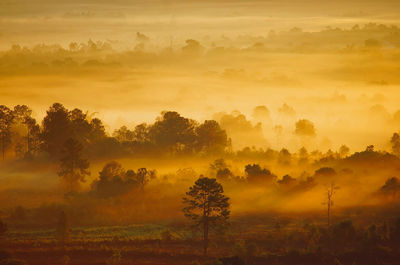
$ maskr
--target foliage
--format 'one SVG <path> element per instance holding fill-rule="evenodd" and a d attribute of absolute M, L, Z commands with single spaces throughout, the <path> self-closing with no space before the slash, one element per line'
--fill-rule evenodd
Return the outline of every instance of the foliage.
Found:
<path fill-rule="evenodd" d="M 85 182 L 85 176 L 90 175 L 89 168 L 89 164 L 88 160 L 81 158 L 82 154 L 83 146 L 77 141 L 71 138 L 64 143 L 63 148 L 61 153 L 62 155 L 60 159 L 61 164 L 60 165 L 60 170 L 58 173 L 59 176 L 63 177 L 69 186 L 71 191 L 81 182 Z"/>
<path fill-rule="evenodd" d="M 385 183 L 380 189 L 381 192 L 385 195 L 391 196 L 395 199 L 400 191 L 400 180 L 396 177 L 392 177 L 388 179 L 387 179 Z"/>
<path fill-rule="evenodd" d="M 217 182 L 216 179 L 201 176 L 189 190 L 183 200 L 184 204 L 186 205 L 183 209 L 184 215 L 189 219 L 190 219 L 195 227 L 202 226 L 203 232 L 204 250 L 204 254 L 207 254 L 209 229 L 218 226 L 222 226 L 226 225 L 230 213 L 229 208 L 229 198 L 224 195 L 222 185 Z"/>
<path fill-rule="evenodd" d="M 272 181 L 276 179 L 276 176 L 269 171 L 268 169 L 262 168 L 261 167 L 259 164 L 249 164 L 245 166 L 245 171 L 247 179 L 249 182 L 250 183 L 256 183 L 262 181 Z"/>
<path fill-rule="evenodd" d="M 11 142 L 11 128 L 12 122 L 14 118 L 13 112 L 7 107 L 3 105 L 0 105 L 0 140 L 2 155 L 3 161 L 5 158 L 5 154 L 6 150 L 10 144 Z"/>
<path fill-rule="evenodd" d="M 143 190 L 145 186 L 150 180 L 155 178 L 156 174 L 155 170 L 148 170 L 145 168 L 139 168 L 136 172 L 132 170 L 124 170 L 121 164 L 115 161 L 111 161 L 105 165 L 99 175 L 98 179 L 94 180 L 91 186 L 91 192 L 96 196 L 105 198 L 110 197 L 121 195 L 126 193 L 136 188 Z"/>

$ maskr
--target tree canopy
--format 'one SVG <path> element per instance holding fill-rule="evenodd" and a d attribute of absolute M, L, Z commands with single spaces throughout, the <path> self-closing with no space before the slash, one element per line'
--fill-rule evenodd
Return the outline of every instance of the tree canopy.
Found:
<path fill-rule="evenodd" d="M 202 227 L 203 231 L 204 254 L 207 255 L 208 241 L 209 229 L 218 226 L 225 226 L 230 215 L 229 206 L 229 198 L 224 195 L 222 185 L 215 180 L 217 179 L 200 176 L 200 177 L 188 191 L 183 199 L 185 206 L 183 210 L 185 216 L 190 219 L 195 227 Z"/>

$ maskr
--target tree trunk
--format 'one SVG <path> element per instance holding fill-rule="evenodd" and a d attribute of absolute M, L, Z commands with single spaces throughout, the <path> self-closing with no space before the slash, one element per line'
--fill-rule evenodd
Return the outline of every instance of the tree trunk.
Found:
<path fill-rule="evenodd" d="M 331 203 L 329 199 L 328 201 L 328 227 L 330 227 L 330 203 Z"/>
<path fill-rule="evenodd" d="M 30 136 L 30 131 L 28 126 L 27 139 L 27 153 L 29 156 L 31 151 Z"/>

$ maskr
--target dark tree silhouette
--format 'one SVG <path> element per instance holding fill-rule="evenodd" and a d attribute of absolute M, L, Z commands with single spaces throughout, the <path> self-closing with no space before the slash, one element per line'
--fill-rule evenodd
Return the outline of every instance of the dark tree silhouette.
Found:
<path fill-rule="evenodd" d="M 278 158 L 278 163 L 282 165 L 287 166 L 291 164 L 291 158 L 292 160 L 291 154 L 288 149 L 283 148 L 279 153 Z"/>
<path fill-rule="evenodd" d="M 278 180 L 277 183 L 283 186 L 285 186 L 289 187 L 295 185 L 297 181 L 295 181 L 297 180 L 289 175 L 284 175 L 281 180 Z"/>
<path fill-rule="evenodd" d="M 40 128 L 35 119 L 30 117 L 26 117 L 24 122 L 27 127 L 27 137 L 26 135 L 27 141 L 27 155 L 29 156 L 34 155 L 39 151 L 41 142 L 40 141 Z"/>
<path fill-rule="evenodd" d="M 275 175 L 271 173 L 268 169 L 263 168 L 262 169 L 260 165 L 256 164 L 250 165 L 252 164 L 249 164 L 245 166 L 245 172 L 249 183 L 254 183 L 270 181 L 274 180 L 276 177 Z"/>
<path fill-rule="evenodd" d="M 212 171 L 216 171 L 217 172 L 219 170 L 226 169 L 224 168 L 229 168 L 228 164 L 226 162 L 223 158 L 219 158 L 221 159 L 217 159 L 212 163 L 210 164 L 210 168 Z"/>
<path fill-rule="evenodd" d="M 315 171 L 314 176 L 316 177 L 331 178 L 336 176 L 337 175 L 336 171 L 332 168 L 328 167 L 322 167 Z"/>
<path fill-rule="evenodd" d="M 100 141 L 105 139 L 106 137 L 105 128 L 101 120 L 97 118 L 95 118 L 90 120 L 90 125 L 91 129 L 90 134 L 90 139 L 89 141 L 93 144 Z"/>
<path fill-rule="evenodd" d="M 365 152 L 374 152 L 374 147 L 375 149 L 374 145 L 368 145 L 365 150 Z"/>
<path fill-rule="evenodd" d="M 234 177 L 234 176 L 230 169 L 229 168 L 225 168 L 223 169 L 219 169 L 216 174 L 217 179 L 220 180 L 225 181 L 230 179 Z"/>
<path fill-rule="evenodd" d="M 136 126 L 134 132 L 134 138 L 136 142 L 141 143 L 145 143 L 150 141 L 149 136 L 149 126 L 145 123 L 143 123 Z"/>
<path fill-rule="evenodd" d="M 299 149 L 298 153 L 298 157 L 299 161 L 298 159 L 299 164 L 306 164 L 308 162 L 309 158 L 309 154 L 306 148 L 305 147 L 301 147 L 303 148 Z"/>
<path fill-rule="evenodd" d="M 91 186 L 92 194 L 96 196 L 105 198 L 112 197 L 124 194 L 136 188 L 143 190 L 145 186 L 151 179 L 155 178 L 155 170 L 147 170 L 146 168 L 142 168 L 138 169 L 137 173 L 132 170 L 125 171 L 120 163 L 115 161 L 111 161 L 104 166 L 102 170 L 99 174 L 99 178 L 94 181 Z"/>
<path fill-rule="evenodd" d="M 0 141 L 2 154 L 2 158 L 4 161 L 5 157 L 5 153 L 11 142 L 11 126 L 14 118 L 12 110 L 11 110 L 7 107 L 3 105 L 0 105 Z"/>
<path fill-rule="evenodd" d="M 111 161 L 104 166 L 102 170 L 99 174 L 99 178 L 92 183 L 92 191 L 96 196 L 101 197 L 110 197 L 125 193 L 126 189 L 128 189 L 129 185 L 128 183 L 125 183 L 124 178 L 126 173 L 121 164 L 115 161 Z"/>
<path fill-rule="evenodd" d="M 341 158 L 342 158 L 346 157 L 349 153 L 350 152 L 350 148 L 345 145 L 342 145 L 339 149 L 339 154 Z"/>
<path fill-rule="evenodd" d="M 393 177 L 388 179 L 387 179 L 385 183 L 380 189 L 380 190 L 383 194 L 391 196 L 395 199 L 400 191 L 400 181 L 397 177 Z"/>
<path fill-rule="evenodd" d="M 155 178 L 156 174 L 155 170 L 148 170 L 145 168 L 139 168 L 136 174 L 133 175 L 134 180 L 135 179 L 139 186 L 141 190 L 143 190 L 145 185 L 152 179 Z"/>
<path fill-rule="evenodd" d="M 195 130 L 196 122 L 192 120 L 182 117 L 179 113 L 175 112 L 164 112 L 160 118 L 154 124 L 149 131 L 150 137 L 153 143 L 159 148 L 170 153 L 174 153 L 191 152 L 196 139 Z"/>
<path fill-rule="evenodd" d="M 297 121 L 295 125 L 295 134 L 299 136 L 304 136 L 315 137 L 316 135 L 316 131 L 314 125 L 311 121 L 304 119 L 300 119 L 302 120 Z"/>
<path fill-rule="evenodd" d="M 85 147 L 89 146 L 90 144 L 90 140 L 89 142 L 91 131 L 91 126 L 88 120 L 87 114 L 82 112 L 82 110 L 76 108 L 69 112 L 68 118 L 69 117 L 72 136 L 81 143 Z"/>
<path fill-rule="evenodd" d="M 113 137 L 117 139 L 120 142 L 125 142 L 134 141 L 135 139 L 135 135 L 134 131 L 129 130 L 126 126 L 123 126 L 113 132 Z"/>
<path fill-rule="evenodd" d="M 229 198 L 224 195 L 222 185 L 217 182 L 216 179 L 201 176 L 189 190 L 183 200 L 184 204 L 186 205 L 183 209 L 184 215 L 192 221 L 195 227 L 202 227 L 203 231 L 203 241 L 204 255 L 207 255 L 209 231 L 210 229 L 219 225 L 225 226 L 230 215 L 229 206 Z"/>
<path fill-rule="evenodd" d="M 394 133 L 390 141 L 393 154 L 397 155 L 395 156 L 400 156 L 400 137 L 399 133 Z"/>
<path fill-rule="evenodd" d="M 18 151 L 18 147 L 22 147 L 22 150 L 20 150 L 21 156 L 31 156 L 35 154 L 39 150 L 40 146 L 40 128 L 35 119 L 31 117 L 32 111 L 28 106 L 24 105 L 16 105 L 13 110 L 14 118 L 13 123 L 17 126 L 21 126 L 25 127 L 26 131 L 26 135 L 22 135 L 21 142 L 13 143 L 15 144 L 16 152 Z"/>
<path fill-rule="evenodd" d="M 218 180 L 225 181 L 233 177 L 235 177 L 230 169 L 230 166 L 226 163 L 224 159 L 217 159 L 212 163 L 210 165 L 210 170 L 214 172 L 213 173 L 215 172 L 217 179 Z"/>
<path fill-rule="evenodd" d="M 229 143 L 227 135 L 225 130 L 221 129 L 220 125 L 216 121 L 212 120 L 207 120 L 195 129 L 197 138 L 196 148 L 197 152 L 202 151 L 209 154 L 220 154 L 224 152 Z"/>
<path fill-rule="evenodd" d="M 84 153 L 98 155 L 106 149 L 110 152 L 114 151 L 109 140 L 113 138 L 106 137 L 105 129 L 102 121 L 96 118 L 92 118 L 93 114 L 89 115 L 81 110 L 76 108 L 69 112 L 62 104 L 54 103 L 47 112 L 47 114 L 43 121 L 41 137 L 42 143 L 42 149 L 51 155 L 52 157 L 59 158 L 61 149 L 66 140 L 70 138 L 76 139 L 78 141 L 82 144 Z"/>
<path fill-rule="evenodd" d="M 89 170 L 88 172 L 89 164 L 88 160 L 82 158 L 82 151 L 83 147 L 79 142 L 71 138 L 65 142 L 62 151 L 62 156 L 60 160 L 61 164 L 60 167 L 60 171 L 58 172 L 59 176 L 63 177 L 69 186 L 71 191 L 81 182 L 85 182 L 85 176 L 90 175 Z"/>
<path fill-rule="evenodd" d="M 339 188 L 338 186 L 334 186 L 336 185 L 332 182 L 331 184 L 326 190 L 327 193 L 325 194 L 327 195 L 326 199 L 327 200 L 323 203 L 327 205 L 327 210 L 328 228 L 331 224 L 331 208 L 333 207 L 334 203 L 333 198 L 336 192 Z"/>
<path fill-rule="evenodd" d="M 43 120 L 41 137 L 43 141 L 43 149 L 55 158 L 59 158 L 62 147 L 66 140 L 72 136 L 72 134 L 69 116 L 68 110 L 61 104 L 56 103 L 51 106 Z"/>

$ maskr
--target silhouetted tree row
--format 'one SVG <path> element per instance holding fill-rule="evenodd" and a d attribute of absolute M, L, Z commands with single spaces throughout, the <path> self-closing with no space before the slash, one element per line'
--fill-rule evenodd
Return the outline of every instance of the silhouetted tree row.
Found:
<path fill-rule="evenodd" d="M 2 159 L 4 160 L 7 152 L 10 148 L 14 148 L 15 153 L 17 157 L 31 156 L 36 154 L 40 148 L 40 129 L 35 119 L 31 117 L 32 111 L 25 105 L 18 105 L 11 109 L 4 105 L 0 105 L 0 140 Z"/>
<path fill-rule="evenodd" d="M 24 105 L 19 105 L 11 109 L 4 105 L 0 105 L 0 145 L 3 160 L 9 152 L 20 158 L 26 158 L 46 153 L 51 158 L 57 160 L 61 159 L 65 160 L 66 149 L 80 149 L 81 156 L 88 157 L 109 157 L 133 154 L 137 156 L 150 155 L 193 154 L 222 154 L 230 145 L 230 140 L 225 132 L 215 120 L 207 120 L 200 124 L 194 120 L 183 117 L 178 112 L 164 112 L 157 119 L 154 124 L 140 124 L 130 131 L 125 125 L 114 132 L 112 137 L 107 135 L 102 121 L 79 109 L 68 110 L 61 103 L 54 103 L 48 110 L 40 126 L 32 116 L 32 110 Z"/>
<path fill-rule="evenodd" d="M 123 169 L 122 165 L 115 161 L 111 161 L 105 165 L 100 173 L 98 178 L 92 182 L 91 187 L 90 193 L 96 197 L 105 198 L 117 196 L 125 194 L 135 189 L 142 191 L 147 183 L 152 179 L 156 177 L 156 170 L 149 170 L 145 168 L 139 168 L 136 172 L 133 170 L 127 170 Z"/>
<path fill-rule="evenodd" d="M 224 153 L 231 143 L 226 133 L 215 120 L 207 120 L 200 124 L 194 120 L 183 117 L 178 112 L 163 112 L 154 124 L 141 124 L 136 126 L 134 130 L 129 130 L 124 126 L 114 132 L 113 136 L 129 150 L 133 152 L 137 151 L 146 153 L 173 154 L 210 154 L 214 155 Z"/>
<path fill-rule="evenodd" d="M 279 151 L 271 149 L 259 149 L 247 147 L 235 152 L 231 152 L 231 141 L 227 134 L 215 120 L 207 120 L 202 123 L 182 116 L 174 111 L 162 112 L 153 124 L 140 124 L 131 130 L 124 126 L 113 132 L 112 136 L 108 136 L 102 121 L 90 114 L 79 109 L 68 110 L 61 103 L 55 103 L 48 110 L 40 125 L 32 116 L 32 110 L 24 105 L 18 105 L 11 109 L 4 105 L 0 105 L 0 146 L 3 159 L 9 154 L 13 153 L 16 158 L 33 157 L 44 153 L 56 160 L 62 158 L 66 142 L 71 139 L 77 141 L 82 147 L 82 156 L 87 158 L 96 157 L 115 157 L 124 155 L 147 156 L 176 155 L 210 155 L 233 154 L 240 158 L 260 158 L 268 160 L 275 160 L 282 166 L 289 166 L 296 162 L 300 165 L 318 161 L 322 163 L 346 158 L 353 159 L 359 155 L 368 156 L 377 155 L 372 146 L 367 147 L 366 152 L 356 153 L 349 158 L 349 148 L 343 144 L 336 153 L 329 149 L 325 154 L 317 150 L 309 152 L 303 147 L 295 154 L 284 148 Z M 394 133 L 391 141 L 393 154 L 399 155 L 400 140 L 398 133 Z M 304 126 L 300 126 L 311 130 L 312 126 L 306 122 Z"/>

